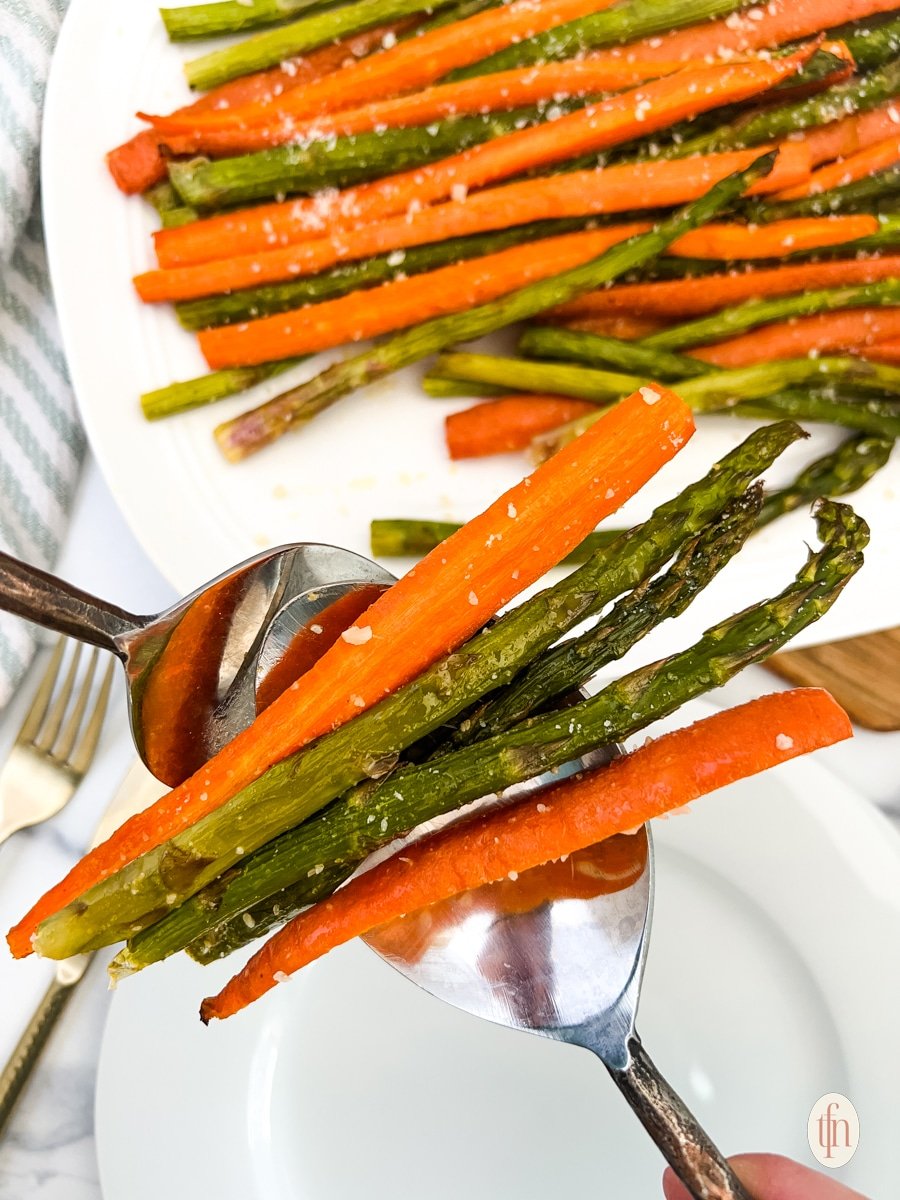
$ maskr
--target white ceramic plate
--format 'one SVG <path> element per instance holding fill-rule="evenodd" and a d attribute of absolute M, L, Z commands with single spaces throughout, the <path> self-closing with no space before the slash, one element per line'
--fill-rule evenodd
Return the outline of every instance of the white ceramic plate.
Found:
<path fill-rule="evenodd" d="M 470 517 L 524 472 L 521 456 L 455 465 L 448 462 L 442 442 L 442 422 L 448 403 L 426 399 L 417 388 L 418 371 L 410 370 L 340 403 L 306 429 L 239 466 L 226 465 L 210 437 L 215 423 L 250 406 L 246 395 L 177 419 L 149 426 L 142 418 L 136 398 L 141 392 L 204 370 L 192 337 L 180 330 L 170 310 L 141 306 L 131 288 L 130 275 L 151 266 L 150 233 L 156 221 L 147 204 L 121 196 L 106 172 L 103 154 L 136 131 L 135 109 L 167 111 L 188 98 L 179 68 L 180 58 L 199 52 L 167 44 L 154 0 L 72 0 L 56 52 L 47 96 L 43 144 L 43 195 L 53 282 L 71 374 L 90 440 L 111 489 L 143 547 L 174 586 L 185 593 L 234 562 L 273 544 L 305 539 L 337 543 L 366 553 L 370 517 L 417 516 L 459 519 Z M 900 539 L 899 458 L 858 496 L 859 509 L 870 519 L 874 535 L 865 580 L 850 587 L 833 613 L 806 633 L 806 641 L 843 637 L 895 623 Z M 693 611 L 693 629 L 784 584 L 794 572 L 811 532 L 807 518 L 797 515 L 764 532 Z M 624 511 L 622 519 L 640 518 L 745 436 L 749 425 L 717 417 L 704 420 L 701 435 Z M 812 442 L 786 455 L 772 482 L 785 482 L 807 458 L 829 446 L 831 434 L 819 432 Z"/>
<path fill-rule="evenodd" d="M 192 1200 L 203 1195 L 225 1200 L 488 1200 L 576 1195 L 648 1200 L 660 1195 L 661 1159 L 595 1060 L 587 1053 L 494 1026 L 451 1009 L 416 989 L 357 941 L 312 966 L 238 1017 L 205 1030 L 197 1018 L 198 1001 L 231 973 L 234 963 L 204 969 L 178 958 L 123 983 L 113 1000 L 99 1070 L 96 1124 L 104 1200 Z M 820 1096 L 836 1090 L 853 1100 L 861 1120 L 860 1149 L 838 1177 L 868 1195 L 887 1196 L 900 1174 L 900 1143 L 895 1135 L 896 1081 L 885 1065 L 900 1061 L 900 966 L 894 949 L 900 932 L 900 840 L 882 816 L 817 764 L 800 761 L 692 805 L 692 812 L 655 824 L 658 876 L 654 926 L 638 1024 L 649 1052 L 725 1152 L 764 1150 L 786 1153 L 814 1165 L 805 1139 L 808 1114 Z"/>

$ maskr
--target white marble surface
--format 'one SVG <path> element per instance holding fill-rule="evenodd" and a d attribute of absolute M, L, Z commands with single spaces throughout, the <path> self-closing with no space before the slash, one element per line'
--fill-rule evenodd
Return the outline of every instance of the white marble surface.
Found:
<path fill-rule="evenodd" d="M 69 1006 L 0 1144 L 0 1200 L 100 1200 L 93 1135 L 93 1097 L 96 1066 L 108 999 L 102 963 L 96 962 Z M 94 825 L 132 759 L 120 679 L 96 762 L 80 791 L 62 814 L 42 827 L 18 834 L 0 849 L 0 923 L 5 930 L 47 885 L 56 879 L 88 840 Z M 136 611 L 155 611 L 174 599 L 171 589 L 148 561 L 125 526 L 94 465 L 88 465 L 59 572 L 77 584 Z M 860 733 L 854 742 L 828 751 L 829 766 L 849 783 L 900 817 L 900 736 Z M 14 965 L 4 949 L 0 954 L 0 1057 L 6 1058 L 51 975 L 49 964 L 32 960 Z M 730 704 L 779 686 L 772 676 L 756 667 L 712 697 Z M 34 671 L 10 709 L 0 715 L 0 762 L 7 751 L 35 685 Z"/>

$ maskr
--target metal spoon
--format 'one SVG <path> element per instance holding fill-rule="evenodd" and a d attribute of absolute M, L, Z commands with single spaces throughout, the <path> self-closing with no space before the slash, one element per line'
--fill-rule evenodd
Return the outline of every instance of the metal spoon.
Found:
<path fill-rule="evenodd" d="M 170 787 L 182 782 L 254 719 L 263 697 L 275 698 L 278 666 L 292 650 L 303 649 L 298 661 L 308 664 L 395 578 L 365 557 L 337 547 L 312 543 L 299 543 L 274 549 L 241 563 L 160 614 L 140 617 L 88 594 L 51 575 L 0 552 L 0 608 L 113 653 L 125 664 L 130 721 L 136 749 L 151 772 Z M 323 614 L 350 593 L 356 598 L 337 607 L 341 621 L 331 630 Z M 310 635 L 309 625 L 317 620 L 312 635 L 316 652 L 288 632 Z"/>
<path fill-rule="evenodd" d="M 591 1050 L 600 1059 L 644 1127 L 695 1200 L 751 1200 L 731 1168 L 645 1052 L 634 1026 L 648 944 L 653 901 L 654 864 L 650 836 L 646 826 L 630 837 L 631 863 L 617 864 L 620 888 L 588 887 L 574 874 L 562 888 L 556 863 L 462 895 L 369 933 L 364 940 L 398 971 L 427 992 L 460 1009 L 505 1026 L 520 1029 Z M 605 843 L 574 867 L 603 880 Z"/>

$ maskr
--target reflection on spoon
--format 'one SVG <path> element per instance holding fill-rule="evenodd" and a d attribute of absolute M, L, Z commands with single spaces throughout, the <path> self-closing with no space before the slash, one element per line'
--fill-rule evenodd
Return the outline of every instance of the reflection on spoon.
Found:
<path fill-rule="evenodd" d="M 557 900 L 589 900 L 626 889 L 639 879 L 646 867 L 648 848 L 646 837 L 619 834 L 560 859 L 434 904 L 374 930 L 367 938 L 382 954 L 412 964 L 457 932 L 462 920 L 482 915 L 499 925 L 507 917 L 521 917 Z"/>

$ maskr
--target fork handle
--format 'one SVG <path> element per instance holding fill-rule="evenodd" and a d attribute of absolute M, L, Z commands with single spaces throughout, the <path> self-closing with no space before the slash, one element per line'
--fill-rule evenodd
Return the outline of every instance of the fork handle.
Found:
<path fill-rule="evenodd" d="M 123 656 L 117 640 L 142 624 L 142 620 L 115 606 L 81 591 L 62 580 L 0 551 L 0 608 L 55 631 Z"/>
<path fill-rule="evenodd" d="M 608 1071 L 633 1110 L 671 1167 L 695 1200 L 752 1200 L 728 1163 L 680 1098 L 660 1073 L 644 1049 L 637 1035 L 632 1035 L 628 1041 L 629 1060 L 624 1067 L 607 1066 Z"/>
<path fill-rule="evenodd" d="M 69 982 L 63 982 L 55 976 L 43 996 L 0 1076 L 0 1135 L 7 1124 L 20 1094 L 31 1074 L 52 1031 L 63 1012 L 81 976 Z"/>

